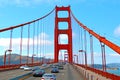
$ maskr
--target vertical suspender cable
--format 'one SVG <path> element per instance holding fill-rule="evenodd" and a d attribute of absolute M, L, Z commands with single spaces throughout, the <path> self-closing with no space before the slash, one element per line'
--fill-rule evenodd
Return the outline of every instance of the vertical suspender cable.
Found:
<path fill-rule="evenodd" d="M 41 20 L 41 41 L 40 39 L 41 45 L 41 49 L 40 47 L 41 54 L 42 64 L 43 62 L 43 43 L 44 45 L 43 40 L 43 20 Z"/>
<path fill-rule="evenodd" d="M 90 33 L 90 46 L 91 58 L 91 65 L 94 69 L 94 59 L 93 46 L 93 37 Z"/>
<path fill-rule="evenodd" d="M 38 55 L 37 52 L 37 48 L 38 50 L 37 45 L 38 40 L 36 39 L 39 37 L 35 37 L 37 34 L 37 30 L 38 32 L 37 27 L 38 26 L 37 21 L 34 28 L 35 28 L 35 36 L 34 34 L 35 39 L 35 43 L 34 46 L 35 44 L 34 48 L 36 48 L 35 52 L 35 56 L 36 56 L 35 62 L 37 62 Z"/>
<path fill-rule="evenodd" d="M 30 24 L 28 24 L 28 39 L 27 43 L 28 41 L 27 46 L 27 63 L 28 65 L 28 61 L 29 59 L 28 60 L 29 56 L 29 48 L 30 36 Z"/>
<path fill-rule="evenodd" d="M 47 60 L 47 38 L 46 40 L 47 36 L 45 36 L 45 57 Z M 46 29 L 46 25 L 45 26 L 45 34 L 47 32 Z M 48 23 L 44 23 L 46 24 L 47 24 Z M 48 21 L 44 21 L 46 22 Z"/>
<path fill-rule="evenodd" d="M 44 30 L 43 19 L 42 21 L 42 34 L 41 32 L 42 39 L 42 43 L 41 41 L 42 45 L 42 57 L 43 55 L 42 59 L 42 63 L 44 63 Z"/>
<path fill-rule="evenodd" d="M 45 58 L 44 60 L 45 56 L 45 42 L 44 38 L 45 38 L 44 26 L 44 21 L 43 24 L 43 63 L 45 63 Z"/>
<path fill-rule="evenodd" d="M 80 41 L 81 38 L 80 33 L 80 28 L 79 31 L 79 50 L 80 48 L 80 44 L 81 46 Z M 78 54 L 79 56 L 78 55 L 79 58 L 79 64 L 81 64 L 81 60 L 80 53 Z M 78 26 L 79 28 L 79 25 Z"/>
<path fill-rule="evenodd" d="M 85 56 L 85 66 L 87 66 L 87 43 L 86 34 L 86 30 L 84 30 L 84 42 L 85 52 L 84 50 Z"/>
<path fill-rule="evenodd" d="M 38 57 L 39 59 L 38 55 L 38 51 L 39 39 L 39 33 L 38 35 L 39 29 L 39 22 L 38 20 L 37 29 L 37 63 L 38 61 Z"/>
<path fill-rule="evenodd" d="M 22 43 L 23 31 L 23 26 L 21 26 L 21 33 L 20 46 L 20 64 L 23 62 L 21 61 L 22 59 Z"/>
<path fill-rule="evenodd" d="M 10 34 L 10 43 L 9 48 L 11 51 L 12 47 L 12 37 L 13 29 L 11 29 Z M 9 62 L 8 62 L 10 66 L 11 56 L 11 52 L 9 52 Z"/>
<path fill-rule="evenodd" d="M 35 38 L 35 21 L 33 24 L 33 48 L 32 61 L 32 65 L 34 62 L 34 57 L 35 53 L 34 55 L 34 50 Z"/>
<path fill-rule="evenodd" d="M 106 71 L 106 62 L 105 49 L 105 44 L 101 42 L 100 41 L 101 47 L 102 57 L 102 61 L 103 71 L 107 72 Z"/>
<path fill-rule="evenodd" d="M 41 48 L 40 45 L 41 45 L 40 42 L 40 29 L 41 31 L 40 26 L 40 19 L 38 22 L 39 26 L 38 24 L 38 56 L 39 54 L 38 62 L 40 63 L 41 54 L 40 49 Z"/>
<path fill-rule="evenodd" d="M 105 73 L 106 71 L 106 60 L 105 49 L 105 44 L 103 44 L 103 50 L 104 56 L 103 54 L 104 59 L 104 63 Z"/>
<path fill-rule="evenodd" d="M 40 40 L 40 46 L 39 44 L 40 48 L 40 61 L 42 62 L 41 50 L 42 47 L 41 44 L 42 46 L 41 42 L 42 36 L 41 38 L 42 26 L 42 21 L 41 19 L 40 28 L 41 26 L 40 31 L 40 38 L 39 36 Z"/>
<path fill-rule="evenodd" d="M 44 46 L 44 50 L 45 62 L 46 64 L 46 44 L 47 46 L 46 41 L 46 27 L 45 29 L 46 25 L 45 21 L 46 23 L 46 18 L 43 20 L 45 20 L 44 23 L 44 35 L 45 33 L 44 37 L 44 41 L 45 45 Z"/>
<path fill-rule="evenodd" d="M 81 27 L 81 50 L 83 50 L 83 35 L 82 31 L 83 29 Z M 83 51 L 81 55 L 82 63 L 83 64 L 84 64 L 84 60 Z"/>
<path fill-rule="evenodd" d="M 100 42 L 102 55 L 102 66 L 104 72 L 104 64 L 103 53 L 103 46 L 101 42 Z"/>

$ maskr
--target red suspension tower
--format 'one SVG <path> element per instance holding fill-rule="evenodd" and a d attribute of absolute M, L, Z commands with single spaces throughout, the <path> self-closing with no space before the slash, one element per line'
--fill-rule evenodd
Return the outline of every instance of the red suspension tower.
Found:
<path fill-rule="evenodd" d="M 56 5 L 56 11 L 55 24 L 54 39 L 54 62 L 58 62 L 59 51 L 62 50 L 67 50 L 68 54 L 68 62 L 72 63 L 73 62 L 72 55 L 73 57 L 72 52 L 72 34 L 71 21 L 70 10 L 70 6 L 66 7 L 57 7 Z M 68 37 L 68 44 L 59 44 L 59 39 L 58 39 L 60 34 L 66 34 Z M 68 26 L 68 29 L 59 29 L 59 24 L 58 26 L 59 22 L 67 22 L 68 24 L 67 28 Z M 59 17 L 58 16 L 58 12 L 61 11 L 67 11 L 68 13 L 68 17 L 61 17 L 63 18 Z"/>

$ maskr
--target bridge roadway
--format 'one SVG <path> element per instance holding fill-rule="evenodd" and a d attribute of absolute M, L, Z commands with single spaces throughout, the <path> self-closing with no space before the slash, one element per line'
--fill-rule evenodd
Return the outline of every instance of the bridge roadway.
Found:
<path fill-rule="evenodd" d="M 60 72 L 59 73 L 55 73 L 57 77 L 57 80 L 84 80 L 82 75 L 81 75 L 69 64 L 68 64 L 64 66 L 64 70 L 60 70 Z M 8 80 L 15 77 L 25 74 L 30 72 L 32 71 L 26 71 L 19 69 L 15 69 L 17 70 L 12 70 L 1 72 L 0 73 L 0 80 Z M 42 78 L 38 77 L 35 77 L 31 76 L 28 78 L 24 80 L 39 80 Z M 45 69 L 46 73 L 50 73 L 51 72 L 51 68 L 47 68 Z"/>
<path fill-rule="evenodd" d="M 55 74 L 57 78 L 57 80 L 85 80 L 82 75 L 75 70 L 72 65 L 68 64 L 66 65 L 65 65 L 63 70 L 59 70 L 61 71 L 59 73 L 55 73 Z M 35 77 L 31 76 L 28 78 L 24 80 L 39 80 L 42 78 L 38 77 Z M 44 71 L 46 71 L 46 73 L 51 73 L 51 68 L 48 68 Z"/>
<path fill-rule="evenodd" d="M 31 71 L 25 71 L 20 69 L 16 69 L 14 70 L 10 70 L 2 72 L 0 72 L 0 80 L 9 80 L 10 78 L 14 78 L 14 77 L 22 75 L 27 73 Z"/>
<path fill-rule="evenodd" d="M 21 75 L 26 74 L 32 71 L 25 71 L 22 69 L 14 69 L 16 70 L 11 70 L 0 72 L 0 80 L 8 80 L 12 78 L 14 78 Z M 42 68 L 45 68 L 41 66 L 39 66 Z M 47 68 L 49 66 L 48 64 Z"/>

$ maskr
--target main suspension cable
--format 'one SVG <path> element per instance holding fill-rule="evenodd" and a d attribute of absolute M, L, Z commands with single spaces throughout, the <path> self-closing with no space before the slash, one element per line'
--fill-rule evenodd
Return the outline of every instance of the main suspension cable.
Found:
<path fill-rule="evenodd" d="M 79 25 L 88 32 L 99 40 L 106 45 L 119 54 L 120 54 L 120 47 L 117 45 L 108 40 L 104 37 L 101 36 L 92 30 L 88 28 L 83 24 L 79 21 L 77 19 L 73 14 L 71 10 L 71 12 L 72 16 Z"/>
<path fill-rule="evenodd" d="M 0 29 L 0 32 L 8 31 L 9 30 L 21 27 L 22 26 L 24 26 L 35 22 L 45 18 L 51 14 L 55 9 L 55 7 L 53 10 L 44 16 L 40 18 L 36 19 L 32 21 L 21 24 L 15 26 L 7 27 L 9 28 Z"/>

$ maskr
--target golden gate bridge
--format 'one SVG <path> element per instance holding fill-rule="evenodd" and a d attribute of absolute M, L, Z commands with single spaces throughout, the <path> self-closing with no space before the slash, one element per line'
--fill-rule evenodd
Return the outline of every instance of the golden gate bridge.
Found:
<path fill-rule="evenodd" d="M 2 36 L 8 36 L 9 34 L 8 42 L 6 42 L 6 47 L 5 51 L 2 47 L 0 50 L 3 51 L 4 55 L 3 65 L 0 66 L 0 70 L 3 71 L 15 69 L 19 68 L 21 66 L 26 64 L 30 66 L 34 66 L 39 65 L 44 63 L 44 57 L 48 57 L 49 54 L 48 53 L 52 52 L 52 55 L 54 55 L 54 57 L 52 56 L 50 60 L 46 62 L 50 64 L 59 62 L 60 61 L 67 62 L 73 65 L 78 69 L 79 69 L 84 76 L 84 79 L 87 80 L 91 80 L 93 79 L 88 79 L 88 76 L 92 76 L 94 79 L 95 80 L 100 80 L 98 75 L 97 79 L 93 77 L 97 77 L 95 76 L 91 73 L 88 72 L 88 70 L 97 74 L 102 75 L 102 76 L 111 80 L 119 80 L 120 78 L 119 76 L 109 73 L 106 70 L 106 60 L 107 62 L 106 53 L 106 47 L 110 47 L 108 48 L 112 50 L 117 53 L 115 54 L 120 54 L 120 47 L 107 39 L 105 37 L 101 36 L 95 32 L 91 29 L 90 29 L 78 20 L 74 15 L 71 9 L 70 10 L 70 6 L 66 7 L 60 7 L 56 6 L 53 10 L 44 16 L 42 17 L 29 22 L 24 23 L 6 28 L 0 30 L 0 34 L 2 38 Z M 101 50 L 101 56 L 102 70 L 96 69 L 94 66 L 96 58 L 95 59 L 94 48 L 95 50 L 96 46 L 94 46 L 94 39 L 96 39 L 100 45 L 98 45 L 100 50 Z M 13 53 L 11 52 L 16 51 L 19 55 L 19 63 L 15 64 L 12 63 L 11 57 Z M 64 52 L 64 56 L 64 60 L 59 58 L 61 51 Z M 63 39 L 63 44 L 60 35 L 66 35 L 65 39 Z M 76 31 L 77 35 L 78 35 L 76 39 L 73 39 L 75 31 Z M 62 16 L 64 12 L 68 15 L 64 17 L 60 17 Z M 25 61 L 25 62 L 22 61 L 23 57 L 21 56 L 26 56 Z M 49 37 L 50 41 L 49 42 L 48 38 L 47 34 L 51 35 L 53 35 Z M 80 58 L 78 54 L 73 54 L 78 52 L 80 54 Z M 59 12 L 63 13 L 62 14 L 61 16 L 59 16 Z M 42 61 L 41 59 L 40 61 L 39 57 L 43 57 Z M 88 62 L 88 58 L 89 56 L 91 60 L 89 61 Z M 88 57 L 88 53 L 90 53 L 90 54 Z M 88 36 L 89 34 L 89 39 L 88 38 L 87 34 Z M 15 40 L 16 37 L 17 43 Z M 53 45 L 54 45 L 54 47 L 50 46 Z M 1 43 L 4 42 L 3 40 Z M 31 57 L 31 58 L 28 57 L 32 56 Z M 88 65 L 91 64 L 91 66 Z M 63 24 L 65 25 L 60 25 Z M 65 45 L 64 43 L 65 40 Z M 61 55 L 62 56 L 63 58 L 63 55 Z M 34 59 L 37 58 L 36 60 Z M 65 26 L 65 30 L 64 28 Z M 89 47 L 89 51 L 88 49 Z"/>

